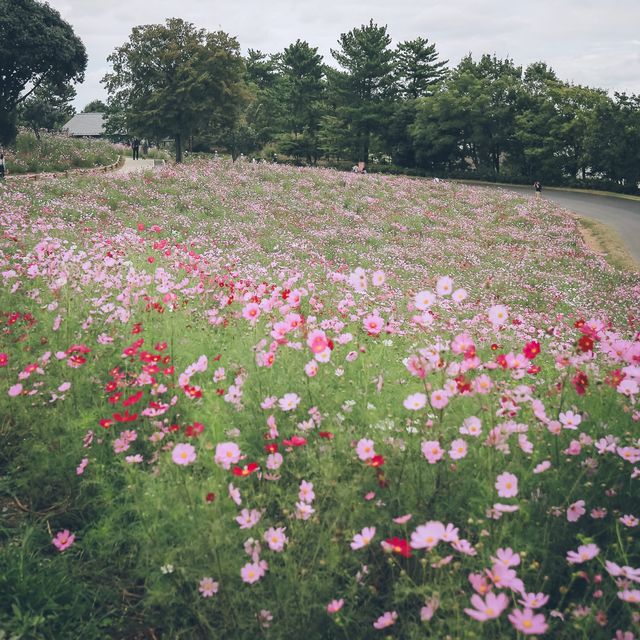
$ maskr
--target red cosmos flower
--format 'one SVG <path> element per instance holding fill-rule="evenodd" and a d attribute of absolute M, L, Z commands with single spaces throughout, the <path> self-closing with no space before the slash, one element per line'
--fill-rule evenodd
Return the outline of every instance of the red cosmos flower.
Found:
<path fill-rule="evenodd" d="M 298 447 L 303 446 L 307 444 L 307 440 L 302 437 L 297 435 L 293 435 L 290 439 L 283 439 L 283 445 L 293 447 Z"/>
<path fill-rule="evenodd" d="M 290 294 L 290 290 L 288 289 L 283 289 L 281 295 L 283 300 L 287 300 Z"/>
<path fill-rule="evenodd" d="M 532 365 L 527 369 L 527 373 L 532 374 L 530 375 L 535 375 L 541 371 L 541 367 L 537 365 Z"/>
<path fill-rule="evenodd" d="M 619 369 L 617 369 L 612 371 L 606 376 L 605 380 L 605 384 L 615 388 L 624 380 L 625 374 Z"/>
<path fill-rule="evenodd" d="M 269 443 L 264 446 L 264 451 L 267 453 L 276 453 L 278 450 L 278 444 L 275 442 L 271 442 L 273 443 Z"/>
<path fill-rule="evenodd" d="M 143 391 L 138 391 L 138 392 L 130 396 L 123 401 L 123 406 L 126 407 L 130 406 L 140 401 L 143 395 Z"/>
<path fill-rule="evenodd" d="M 147 263 L 153 264 L 155 262 L 155 258 L 152 256 L 148 256 L 147 261 L 149 262 Z"/>
<path fill-rule="evenodd" d="M 137 229 L 140 231 L 144 231 L 145 230 L 145 226 L 144 223 L 138 223 L 137 225 Z"/>
<path fill-rule="evenodd" d="M 587 375 L 583 372 L 578 370 L 574 376 L 571 381 L 578 395 L 584 395 L 586 391 L 587 386 L 589 385 L 589 381 Z"/>
<path fill-rule="evenodd" d="M 495 351 L 499 349 L 501 347 L 497 344 L 493 343 L 491 346 L 491 350 Z"/>
<path fill-rule="evenodd" d="M 461 394 L 471 392 L 471 383 L 465 379 L 464 375 L 460 375 L 454 379 L 456 383 L 458 391 Z"/>
<path fill-rule="evenodd" d="M 401 539 L 397 537 L 393 537 L 385 540 L 386 546 L 387 549 L 392 552 L 401 555 L 406 558 L 412 557 L 411 549 L 407 540 L 405 539 Z"/>
<path fill-rule="evenodd" d="M 3 367 L 7 366 L 8 362 L 8 357 L 6 353 L 0 353 L 0 367 Z"/>
<path fill-rule="evenodd" d="M 175 370 L 174 366 L 171 366 L 166 368 L 161 372 L 166 375 L 172 375 L 175 371 Z"/>
<path fill-rule="evenodd" d="M 110 380 L 105 386 L 105 390 L 107 393 L 111 393 L 113 391 L 117 388 L 117 382 L 114 380 Z"/>
<path fill-rule="evenodd" d="M 574 325 L 575 328 L 582 328 L 585 324 L 585 320 L 582 318 L 581 318 L 575 322 Z"/>
<path fill-rule="evenodd" d="M 540 353 L 541 349 L 540 344 L 534 340 L 529 342 L 525 345 L 523 349 L 523 353 L 525 357 L 531 360 L 535 359 L 536 356 Z"/>
<path fill-rule="evenodd" d="M 67 354 L 77 353 L 86 354 L 90 353 L 92 351 L 86 345 L 82 344 L 72 344 L 66 351 Z"/>
<path fill-rule="evenodd" d="M 167 343 L 165 342 L 161 342 L 163 343 L 157 343 L 154 347 L 155 350 L 158 351 L 164 351 L 167 347 Z"/>
<path fill-rule="evenodd" d="M 130 414 L 127 409 L 123 414 L 115 413 L 112 416 L 113 419 L 118 422 L 131 422 L 135 421 L 138 417 L 138 413 Z"/>
<path fill-rule="evenodd" d="M 472 359 L 476 357 L 476 350 L 475 345 L 471 345 L 464 353 L 464 358 L 465 360 L 470 359 Z"/>
<path fill-rule="evenodd" d="M 235 465 L 232 470 L 235 476 L 244 477 L 248 476 L 253 473 L 259 469 L 258 463 L 250 463 L 244 467 L 242 467 Z"/>
<path fill-rule="evenodd" d="M 108 398 L 108 402 L 115 405 L 119 402 L 123 395 L 123 393 L 119 392 L 121 393 L 116 393 L 112 395 Z"/>
<path fill-rule="evenodd" d="M 73 368 L 78 368 L 87 362 L 86 358 L 80 355 L 72 355 L 67 361 L 68 366 L 72 367 Z"/>
<path fill-rule="evenodd" d="M 142 351 L 139 355 L 140 361 L 144 363 L 155 363 L 159 362 L 163 358 L 158 354 L 153 354 L 146 351 Z"/>
<path fill-rule="evenodd" d="M 187 425 L 185 429 L 185 435 L 188 437 L 198 437 L 204 430 L 204 425 L 195 421 L 192 425 Z"/>
<path fill-rule="evenodd" d="M 321 438 L 330 440 L 334 439 L 334 434 L 331 432 L 322 431 L 318 434 Z"/>
<path fill-rule="evenodd" d="M 366 462 L 367 465 L 373 467 L 380 467 L 384 465 L 385 461 L 384 457 L 381 455 L 375 455 Z"/>
<path fill-rule="evenodd" d="M 205 501 L 208 503 L 212 503 L 216 498 L 216 494 L 212 492 L 208 492 L 205 497 Z"/>
<path fill-rule="evenodd" d="M 131 333 L 133 334 L 137 334 L 143 332 L 142 323 L 135 323 L 133 328 L 132 329 Z"/>
<path fill-rule="evenodd" d="M 172 424 L 171 426 L 170 424 L 169 431 L 172 432 L 176 432 L 180 430 L 180 426 L 176 424 Z"/>
<path fill-rule="evenodd" d="M 215 390 L 217 391 L 215 391 L 217 395 L 222 396 L 225 394 L 225 389 L 221 388 L 217 389 Z"/>
<path fill-rule="evenodd" d="M 221 354 L 219 354 L 213 358 L 213 361 L 216 362 L 220 361 L 221 357 Z M 166 346 L 166 343 L 165 344 Z"/>
<path fill-rule="evenodd" d="M 593 351 L 594 341 L 591 337 L 587 335 L 583 335 L 577 342 L 577 346 L 579 350 L 586 353 L 587 352 Z"/>
<path fill-rule="evenodd" d="M 185 394 L 191 398 L 197 399 L 202 397 L 202 392 L 201 387 L 188 385 L 184 385 L 183 388 Z"/>
<path fill-rule="evenodd" d="M 109 429 L 114 423 L 112 420 L 106 419 L 100 419 L 99 422 L 100 426 L 105 429 Z"/>
<path fill-rule="evenodd" d="M 506 369 L 508 365 L 507 366 L 506 356 L 503 354 L 499 354 L 496 358 L 496 362 L 504 369 Z"/>
<path fill-rule="evenodd" d="M 151 375 L 151 376 L 160 372 L 160 368 L 156 365 L 152 365 L 146 365 L 142 367 L 142 371 L 147 374 Z"/>

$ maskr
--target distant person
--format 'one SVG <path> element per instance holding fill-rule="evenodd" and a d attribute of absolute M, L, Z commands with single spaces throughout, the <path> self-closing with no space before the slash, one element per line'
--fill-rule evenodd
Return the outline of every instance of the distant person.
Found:
<path fill-rule="evenodd" d="M 4 153 L 0 152 L 0 179 L 3 179 L 5 176 L 5 162 Z"/>
<path fill-rule="evenodd" d="M 149 143 L 147 139 L 143 138 L 141 142 L 142 151 L 143 155 L 143 158 L 146 158 L 149 151 Z"/>
<path fill-rule="evenodd" d="M 136 137 L 132 140 L 132 144 L 133 160 L 138 160 L 139 158 L 139 154 L 140 140 Z"/>
<path fill-rule="evenodd" d="M 541 193 L 542 187 L 540 182 L 539 181 L 535 181 L 533 185 L 534 186 L 536 198 L 540 198 L 541 197 Z"/>

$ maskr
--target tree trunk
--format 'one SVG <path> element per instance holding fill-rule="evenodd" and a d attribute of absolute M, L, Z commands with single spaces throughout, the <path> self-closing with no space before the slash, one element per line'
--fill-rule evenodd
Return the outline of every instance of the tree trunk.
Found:
<path fill-rule="evenodd" d="M 176 163 L 182 163 L 183 158 L 182 155 L 182 141 L 181 134 L 177 133 L 175 137 L 175 147 Z"/>

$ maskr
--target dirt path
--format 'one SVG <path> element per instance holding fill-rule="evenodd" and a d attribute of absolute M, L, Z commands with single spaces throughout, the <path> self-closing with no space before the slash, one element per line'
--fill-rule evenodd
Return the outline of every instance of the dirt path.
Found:
<path fill-rule="evenodd" d="M 124 157 L 124 163 L 116 171 L 116 173 L 130 173 L 139 171 L 152 170 L 155 165 L 155 159 L 143 159 L 135 160 L 128 157 Z"/>

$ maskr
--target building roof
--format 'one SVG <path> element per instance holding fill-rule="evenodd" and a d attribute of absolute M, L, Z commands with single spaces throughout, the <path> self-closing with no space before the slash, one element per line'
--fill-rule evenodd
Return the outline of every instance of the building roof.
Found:
<path fill-rule="evenodd" d="M 61 129 L 72 136 L 100 136 L 104 135 L 104 123 L 105 113 L 92 112 L 94 113 L 83 113 L 74 115 Z"/>

